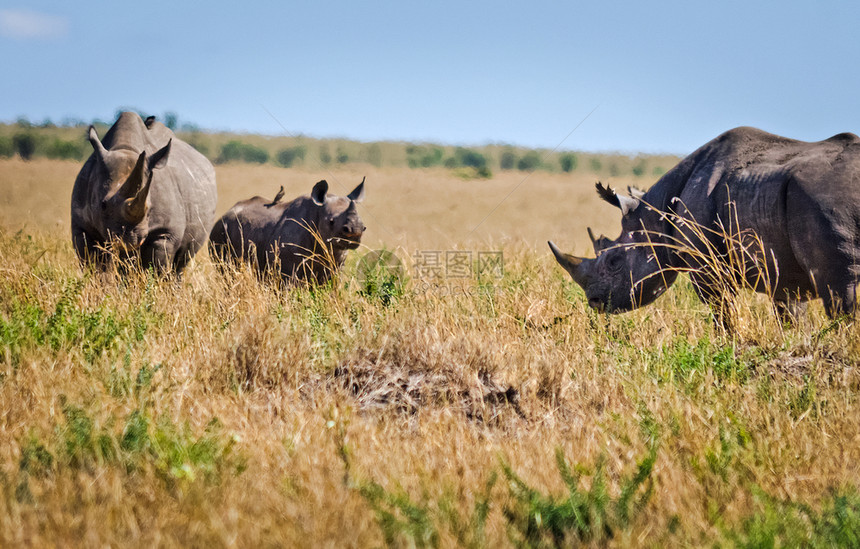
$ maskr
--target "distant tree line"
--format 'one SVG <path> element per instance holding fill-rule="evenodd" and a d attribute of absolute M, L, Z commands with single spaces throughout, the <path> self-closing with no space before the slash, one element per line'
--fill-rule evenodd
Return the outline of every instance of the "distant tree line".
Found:
<path fill-rule="evenodd" d="M 506 171 L 571 173 L 584 168 L 599 176 L 659 177 L 666 171 L 666 167 L 645 156 L 630 157 L 623 155 L 563 152 L 520 148 L 508 145 L 476 147 L 447 147 L 433 144 L 365 143 L 343 140 L 323 140 L 303 138 L 278 138 L 206 132 L 194 124 L 181 121 L 176 113 L 169 111 L 157 117 L 168 127 L 178 132 L 182 138 L 216 164 L 235 163 L 262 164 L 270 163 L 283 168 L 342 165 L 349 163 L 366 163 L 378 167 L 385 165 L 406 166 L 416 169 L 442 168 L 451 170 L 463 179 L 492 178 L 493 170 Z M 48 118 L 36 124 L 21 116 L 14 124 L 0 124 L 0 158 L 17 156 L 25 160 L 38 157 L 82 161 L 93 152 L 83 130 L 76 136 L 68 128 L 85 128 L 89 123 L 73 118 L 66 118 L 56 124 Z M 144 118 L 150 114 L 134 108 L 123 107 L 116 110 L 114 119 L 123 111 L 135 111 Z M 113 123 L 96 119 L 91 122 L 103 132 Z M 671 166 L 674 161 L 670 156 L 666 161 Z M 284 140 L 294 142 L 283 147 Z"/>

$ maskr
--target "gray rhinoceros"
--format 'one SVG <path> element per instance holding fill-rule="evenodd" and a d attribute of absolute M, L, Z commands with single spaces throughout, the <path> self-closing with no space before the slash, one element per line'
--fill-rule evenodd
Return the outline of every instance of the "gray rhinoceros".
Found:
<path fill-rule="evenodd" d="M 209 251 L 216 260 L 225 261 L 248 262 L 260 274 L 277 271 L 285 282 L 303 281 L 321 283 L 328 281 L 344 261 L 348 250 L 357 248 L 366 228 L 359 216 L 356 206 L 364 197 L 364 178 L 361 183 L 345 197 L 328 195 L 328 183 L 324 180 L 317 182 L 309 195 L 302 196 L 286 203 L 280 202 L 284 189 L 271 201 L 258 196 L 237 203 L 216 222 L 210 234 Z"/>
<path fill-rule="evenodd" d="M 172 131 L 151 116 L 145 123 L 136 113 L 123 112 L 101 142 L 93 126 L 89 128 L 88 136 L 94 151 L 79 172 L 72 191 L 71 222 L 73 245 L 82 263 L 106 268 L 114 255 L 123 260 L 139 258 L 143 268 L 153 268 L 160 274 L 171 272 L 179 274 L 205 241 L 214 218 L 217 196 L 214 168 L 208 160 L 191 146 L 175 137 Z"/>
<path fill-rule="evenodd" d="M 855 290 L 860 274 L 860 138 L 846 132 L 820 142 L 801 142 L 744 126 L 726 132 L 686 157 L 642 196 L 623 196 L 597 183 L 599 196 L 622 210 L 622 235 L 612 242 L 594 242 L 598 257 L 592 260 L 563 254 L 552 242 L 548 242 L 557 260 L 585 291 L 589 306 L 615 314 L 651 303 L 673 283 L 679 271 L 689 272 L 696 291 L 704 301 L 714 304 L 726 288 L 717 283 L 721 276 L 717 271 L 733 260 L 738 268 L 733 277 L 760 292 L 769 292 L 779 312 L 790 312 L 797 303 L 821 296 L 829 316 L 855 312 Z"/>

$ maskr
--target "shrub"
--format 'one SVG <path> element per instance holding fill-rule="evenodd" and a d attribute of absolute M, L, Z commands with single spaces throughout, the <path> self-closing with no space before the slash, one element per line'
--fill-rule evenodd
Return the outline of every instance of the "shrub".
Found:
<path fill-rule="evenodd" d="M 300 145 L 282 149 L 277 153 L 276 158 L 277 163 L 284 167 L 290 167 L 298 163 L 302 163 L 304 160 L 306 151 L 305 147 Z"/>
<path fill-rule="evenodd" d="M 511 150 L 505 150 L 502 154 L 500 160 L 500 168 L 503 170 L 511 170 L 515 168 L 516 162 L 516 154 Z"/>
<path fill-rule="evenodd" d="M 440 147 L 430 147 L 410 145 L 406 147 L 407 163 L 410 168 L 425 167 L 430 167 L 442 164 L 444 152 Z M 446 166 L 447 167 L 456 167 L 454 166 Z M 453 164 L 453 159 L 451 159 Z"/>
<path fill-rule="evenodd" d="M 590 159 L 590 167 L 593 172 L 600 172 L 602 169 L 602 163 L 600 159 L 596 157 L 594 157 Z"/>
<path fill-rule="evenodd" d="M 459 147 L 455 151 L 454 156 L 457 166 L 472 167 L 477 169 L 486 168 L 487 166 L 487 161 L 485 156 L 478 152 L 470 149 Z"/>
<path fill-rule="evenodd" d="M 265 149 L 252 145 L 248 144 L 243 147 L 242 157 L 245 162 L 252 163 L 257 163 L 261 164 L 266 163 L 269 159 L 269 153 Z"/>
<path fill-rule="evenodd" d="M 35 151 L 36 145 L 36 140 L 32 133 L 28 132 L 19 132 L 13 136 L 12 141 L 15 152 L 24 160 L 29 160 Z"/>
<path fill-rule="evenodd" d="M 621 489 L 619 495 L 613 498 L 608 491 L 604 457 L 599 458 L 594 469 L 590 489 L 586 491 L 580 487 L 580 465 L 571 469 L 562 451 L 557 449 L 556 460 L 560 475 L 567 489 L 564 496 L 545 495 L 527 485 L 506 462 L 502 462 L 502 470 L 508 482 L 512 503 L 504 509 L 504 515 L 513 531 L 518 533 L 517 545 L 532 547 L 555 546 L 572 546 L 582 542 L 603 541 L 614 536 L 619 531 L 627 530 L 647 504 L 653 492 L 653 480 L 651 476 L 657 457 L 657 442 L 652 442 L 648 452 L 637 464 L 636 473 L 620 478 Z"/>
<path fill-rule="evenodd" d="M 343 164 L 349 162 L 349 157 L 347 152 L 342 148 L 338 147 L 336 151 L 336 155 L 335 159 L 338 164 Z"/>
<path fill-rule="evenodd" d="M 560 162 L 561 168 L 563 172 L 567 173 L 571 172 L 575 170 L 578 164 L 578 160 L 577 156 L 573 153 L 565 153 L 560 156 Z"/>
<path fill-rule="evenodd" d="M 243 161 L 249 163 L 264 163 L 268 161 L 269 157 L 268 151 L 259 147 L 249 144 L 243 143 L 237 140 L 232 140 L 222 146 L 221 153 L 216 162 L 223 163 L 234 161 Z"/>
<path fill-rule="evenodd" d="M 176 130 L 179 127 L 178 122 L 178 115 L 174 112 L 168 111 L 163 114 L 164 124 L 167 127 L 172 130 Z"/>
<path fill-rule="evenodd" d="M 753 492 L 754 513 L 737 526 L 726 532 L 726 536 L 738 547 L 860 547 L 860 499 L 856 491 L 850 490 L 843 493 L 834 492 L 824 502 L 822 510 L 818 512 L 806 504 L 780 500 L 759 489 Z"/>
<path fill-rule="evenodd" d="M 539 154 L 535 151 L 529 151 L 522 157 L 521 157 L 517 163 L 517 169 L 521 171 L 533 171 L 539 167 L 541 163 L 541 158 Z"/>
<path fill-rule="evenodd" d="M 85 154 L 85 146 L 83 141 L 67 141 L 56 138 L 46 147 L 45 154 L 48 158 L 57 159 L 61 159 L 80 160 L 84 158 Z"/>
<path fill-rule="evenodd" d="M 640 159 L 632 168 L 632 172 L 636 177 L 640 177 L 644 175 L 646 170 L 646 163 L 644 159 Z"/>
<path fill-rule="evenodd" d="M 383 162 L 381 149 L 379 145 L 375 143 L 368 146 L 366 153 L 367 162 L 376 167 L 381 167 Z"/>
<path fill-rule="evenodd" d="M 222 146 L 220 155 L 217 160 L 218 163 L 223 163 L 240 160 L 242 155 L 241 151 L 242 147 L 242 143 L 238 141 L 234 140 Z"/>
<path fill-rule="evenodd" d="M 11 138 L 7 137 L 0 136 L 0 157 L 4 157 L 7 158 L 12 157 L 15 153 L 15 149 Z"/>
<path fill-rule="evenodd" d="M 322 165 L 327 165 L 331 163 L 332 157 L 327 144 L 321 144 L 319 150 L 319 160 Z"/>

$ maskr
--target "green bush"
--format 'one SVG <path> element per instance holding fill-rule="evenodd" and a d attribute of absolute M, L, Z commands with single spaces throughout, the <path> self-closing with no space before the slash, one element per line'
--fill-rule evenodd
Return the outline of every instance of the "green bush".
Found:
<path fill-rule="evenodd" d="M 592 157 L 589 162 L 591 170 L 594 172 L 600 172 L 602 169 L 602 163 L 600 159 L 596 157 Z"/>
<path fill-rule="evenodd" d="M 454 157 L 457 166 L 472 167 L 480 170 L 487 167 L 487 160 L 485 156 L 475 150 L 459 147 L 454 151 Z"/>
<path fill-rule="evenodd" d="M 217 160 L 218 163 L 223 163 L 241 160 L 242 156 L 242 151 L 243 143 L 233 140 L 222 146 L 220 155 Z"/>
<path fill-rule="evenodd" d="M 500 168 L 503 170 L 511 170 L 515 168 L 517 158 L 515 153 L 511 150 L 506 150 L 501 154 L 500 161 Z"/>
<path fill-rule="evenodd" d="M 573 171 L 577 168 L 578 162 L 577 156 L 573 153 L 565 153 L 560 156 L 560 162 L 561 168 L 563 172 L 568 173 Z"/>
<path fill-rule="evenodd" d="M 121 431 L 114 428 L 112 420 L 102 425 L 83 409 L 68 402 L 64 395 L 59 396 L 64 423 L 56 425 L 50 444 L 44 444 L 32 435 L 20 443 L 21 455 L 19 466 L 23 483 L 29 484 L 29 476 L 40 478 L 62 466 L 78 469 L 91 470 L 98 466 L 118 466 L 129 474 L 139 470 L 148 464 L 169 487 L 199 479 L 216 484 L 224 474 L 239 475 L 246 469 L 245 458 L 236 452 L 236 438 L 225 432 L 219 420 L 212 417 L 201 436 L 195 436 L 188 424 L 176 424 L 165 416 L 155 420 L 144 410 L 134 410 L 126 418 Z M 33 497 L 28 486 L 19 487 L 18 492 Z"/>
<path fill-rule="evenodd" d="M 178 120 L 178 115 L 174 112 L 168 111 L 163 114 L 164 125 L 170 129 L 175 131 L 179 127 Z"/>
<path fill-rule="evenodd" d="M 299 145 L 283 149 L 277 152 L 276 159 L 277 163 L 284 167 L 290 167 L 296 164 L 299 164 L 304 162 L 306 150 L 304 146 Z"/>
<path fill-rule="evenodd" d="M 330 164 L 332 160 L 332 157 L 327 144 L 321 144 L 319 150 L 319 159 L 321 164 L 325 166 Z"/>
<path fill-rule="evenodd" d="M 52 159 L 82 160 L 85 155 L 85 143 L 82 141 L 66 141 L 55 137 L 48 145 L 45 150 L 45 156 Z"/>
<path fill-rule="evenodd" d="M 370 164 L 376 167 L 381 167 L 383 162 L 382 151 L 379 145 L 374 143 L 367 147 L 366 153 L 367 161 Z"/>
<path fill-rule="evenodd" d="M 521 157 L 517 163 L 517 169 L 521 171 L 533 171 L 539 167 L 541 163 L 541 156 L 535 151 L 528 151 L 525 155 Z"/>
<path fill-rule="evenodd" d="M 646 171 L 646 163 L 644 159 L 640 159 L 633 167 L 632 170 L 633 176 L 640 177 L 644 175 Z"/>
<path fill-rule="evenodd" d="M 651 477 L 657 456 L 657 442 L 652 442 L 647 453 L 637 464 L 636 471 L 632 475 L 620 478 L 621 489 L 619 495 L 613 498 L 609 493 L 605 468 L 605 458 L 599 458 L 594 468 L 590 488 L 587 492 L 579 486 L 581 464 L 571 469 L 561 449 L 556 451 L 556 462 L 567 493 L 561 496 L 545 495 L 525 483 L 506 462 L 502 462 L 502 470 L 508 482 L 512 503 L 505 507 L 504 514 L 513 532 L 513 539 L 516 545 L 530 547 L 550 547 L 575 546 L 584 542 L 601 542 L 613 537 L 619 531 L 628 530 L 631 524 L 643 510 L 653 493 L 653 481 Z"/>
<path fill-rule="evenodd" d="M 439 165 L 443 163 L 444 150 L 439 147 L 430 147 L 424 146 L 410 145 L 406 147 L 407 163 L 410 168 L 424 167 L 425 168 Z M 452 165 L 446 167 L 456 167 Z"/>
<path fill-rule="evenodd" d="M 12 157 L 15 153 L 15 149 L 11 138 L 2 136 L 0 136 L 0 157 L 8 158 Z"/>
<path fill-rule="evenodd" d="M 343 164 L 349 162 L 349 157 L 347 152 L 342 148 L 338 147 L 336 151 L 336 155 L 335 159 L 338 164 Z"/>
<path fill-rule="evenodd" d="M 726 532 L 726 536 L 737 547 L 747 548 L 774 547 L 860 547 L 860 498 L 854 489 L 843 493 L 831 493 L 829 500 L 825 500 L 822 511 L 818 512 L 805 504 L 779 500 L 758 489 L 752 494 L 756 511 L 739 525 Z"/>
<path fill-rule="evenodd" d="M 251 144 L 247 144 L 237 140 L 232 140 L 223 145 L 217 163 L 223 163 L 237 161 L 242 161 L 248 163 L 257 163 L 261 164 L 266 163 L 269 159 L 269 154 L 266 150 Z"/>
<path fill-rule="evenodd" d="M 36 140 L 33 134 L 29 132 L 20 132 L 15 134 L 12 139 L 13 147 L 15 151 L 23 160 L 30 160 L 35 152 L 36 146 Z"/>

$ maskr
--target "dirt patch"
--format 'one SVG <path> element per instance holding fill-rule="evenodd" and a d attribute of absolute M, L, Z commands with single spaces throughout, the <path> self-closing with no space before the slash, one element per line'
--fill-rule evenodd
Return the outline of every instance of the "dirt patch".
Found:
<path fill-rule="evenodd" d="M 503 415 L 513 412 L 522 419 L 527 419 L 519 404 L 519 393 L 513 386 L 498 382 L 487 370 L 480 370 L 468 376 L 456 365 L 449 368 L 438 368 L 432 371 L 411 367 L 407 364 L 388 364 L 368 358 L 345 362 L 334 370 L 334 382 L 348 391 L 363 410 L 390 410 L 411 414 L 426 406 L 446 407 L 459 411 L 470 419 L 483 423 L 493 423 Z"/>

